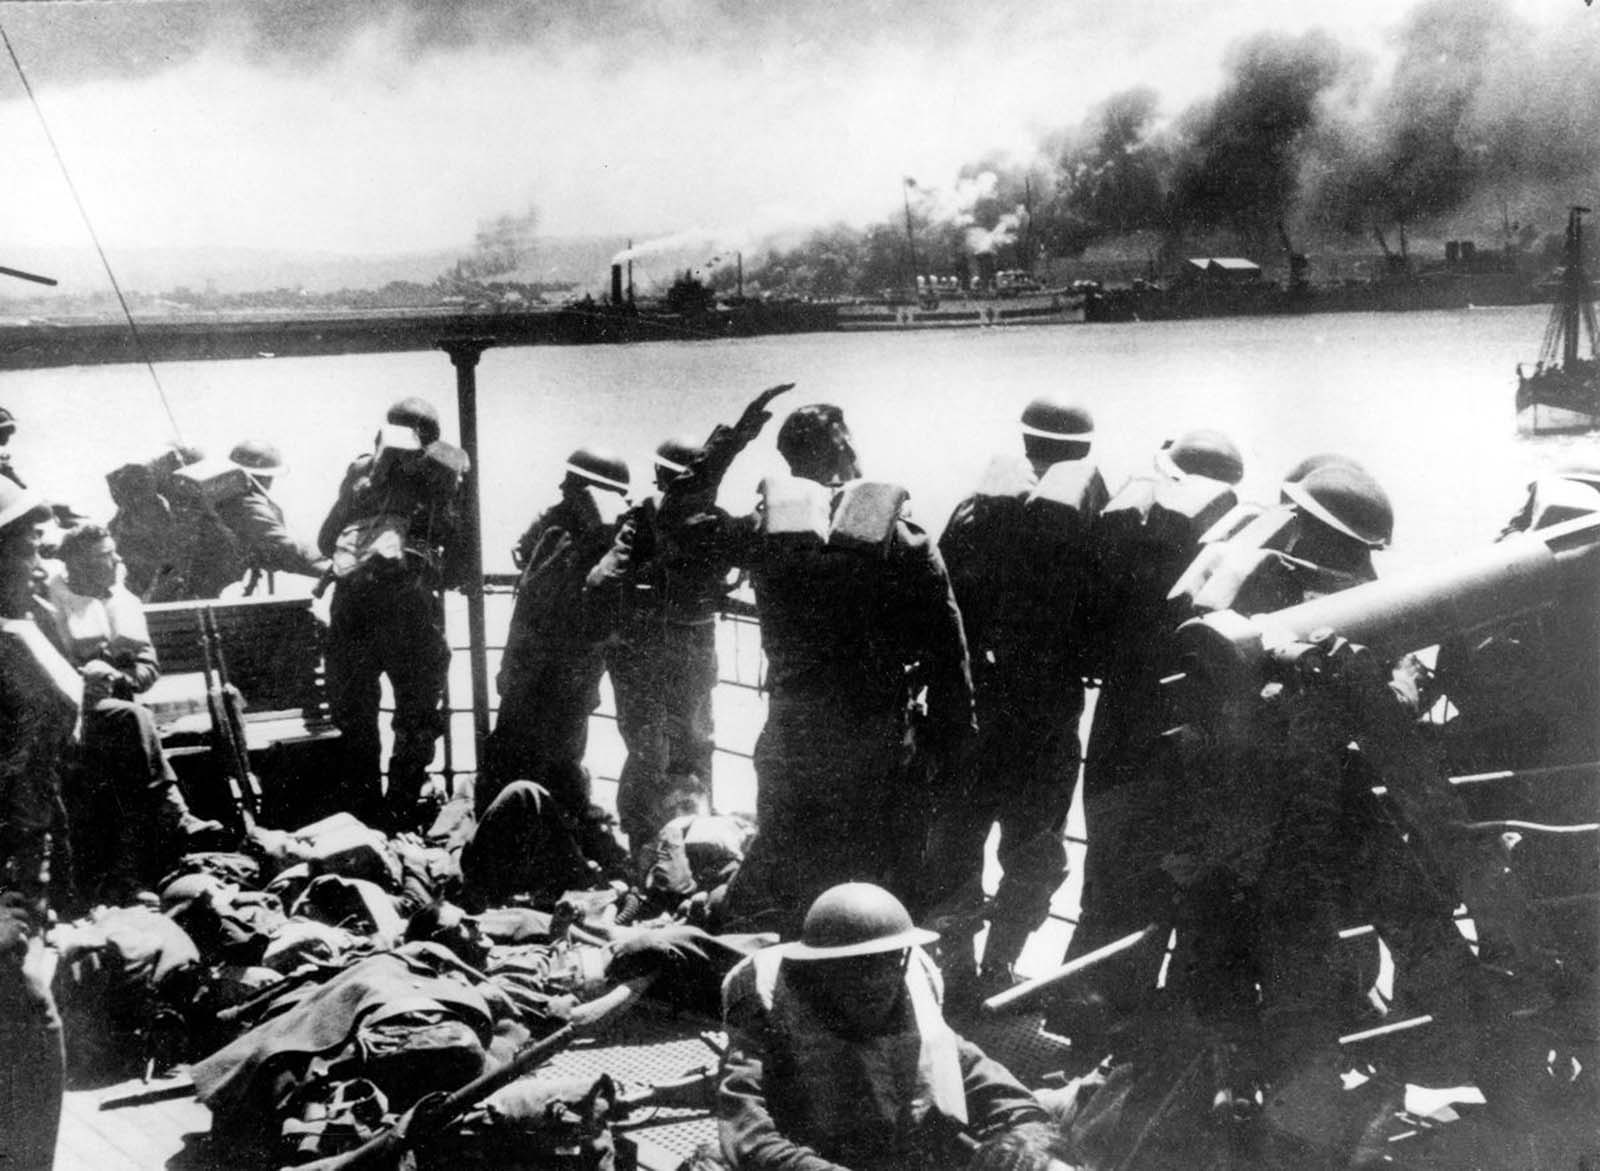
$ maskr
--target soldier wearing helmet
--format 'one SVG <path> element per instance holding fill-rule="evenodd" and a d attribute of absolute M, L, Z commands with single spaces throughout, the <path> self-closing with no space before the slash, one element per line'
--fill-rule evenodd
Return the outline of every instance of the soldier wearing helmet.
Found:
<path fill-rule="evenodd" d="M 1092 540 L 1096 565 L 1089 603 L 1094 673 L 1101 681 L 1084 765 L 1083 804 L 1088 841 L 1078 927 L 1073 932 L 1066 958 L 1076 958 L 1144 926 L 1144 908 L 1125 909 L 1132 886 L 1124 882 L 1127 860 L 1144 854 L 1144 844 L 1118 814 L 1128 784 L 1137 784 L 1147 772 L 1147 758 L 1172 720 L 1160 679 L 1171 671 L 1172 636 L 1177 624 L 1168 593 L 1199 551 L 1203 536 L 1238 504 L 1235 488 L 1244 472 L 1242 455 L 1231 439 L 1218 431 L 1202 428 L 1184 432 L 1157 449 L 1148 471 L 1125 482 L 1097 518 Z M 1080 986 L 1098 980 L 1092 972 Z"/>
<path fill-rule="evenodd" d="M 1067 874 L 1064 827 L 1081 755 L 1078 728 L 1085 700 L 1084 633 L 1076 619 L 1092 573 L 1088 535 L 1108 496 L 1092 453 L 1094 422 L 1085 406 L 1052 394 L 1029 402 L 1019 418 L 1024 457 L 1009 452 L 993 459 L 976 491 L 955 507 L 939 543 L 960 609 L 971 656 L 979 729 L 972 774 L 948 802 L 935 837 L 940 846 L 934 862 L 946 881 L 939 893 L 949 899 L 951 881 L 962 884 L 955 900 L 969 904 L 981 900 L 984 847 L 992 825 L 1000 826 L 998 857 L 1003 873 L 994 901 L 982 966 L 985 979 L 1005 985 L 1027 939 L 1048 917 L 1050 901 Z M 963 954 L 948 973 L 954 982 L 973 975 Z"/>
<path fill-rule="evenodd" d="M 584 766 L 589 718 L 599 706 L 599 685 L 605 670 L 602 644 L 606 631 L 586 619 L 583 592 L 589 572 L 612 545 L 631 481 L 628 465 L 616 454 L 592 444 L 576 448 L 567 459 L 557 501 L 538 515 L 513 548 L 513 559 L 521 572 L 497 681 L 500 700 L 499 714 L 486 751 L 485 772 L 474 795 L 481 815 L 508 782 L 527 779 L 544 787 L 570 818 L 581 819 L 590 815 L 589 776 Z"/>
<path fill-rule="evenodd" d="M 277 446 L 263 441 L 248 439 L 233 446 L 227 459 L 243 476 L 241 490 L 215 502 L 216 515 L 233 536 L 251 575 L 251 587 L 260 573 L 284 572 L 320 579 L 331 565 L 329 560 L 308 543 L 288 533 L 282 509 L 269 493 L 274 480 L 287 471 Z"/>
<path fill-rule="evenodd" d="M 252 593 L 261 573 L 280 571 L 320 579 L 329 567 L 328 559 L 287 531 L 284 514 L 269 492 L 274 479 L 286 472 L 279 449 L 271 443 L 249 438 L 236 444 L 225 459 L 208 459 L 197 449 L 172 449 L 149 463 L 125 465 L 106 476 L 118 509 L 110 528 L 128 558 L 128 586 L 147 602 L 214 598 L 248 574 L 245 594 Z"/>
<path fill-rule="evenodd" d="M 731 560 L 716 548 L 695 542 L 693 529 L 723 523 L 727 516 L 715 505 L 715 492 L 673 490 L 674 482 L 704 458 L 704 445 L 688 437 L 669 439 L 658 445 L 653 459 L 657 494 L 639 503 L 624 516 L 612 549 L 590 575 L 587 592 L 590 604 L 608 614 L 614 637 L 606 643 L 606 663 L 616 694 L 619 729 L 628 753 L 619 778 L 617 805 L 621 828 L 635 848 L 649 841 L 673 815 L 705 809 L 713 775 L 714 737 L 712 696 L 718 676 L 715 617 L 728 588 Z"/>
<path fill-rule="evenodd" d="M 717 1100 L 722 1150 L 736 1169 L 853 1167 L 962 1166 L 969 1151 L 959 1140 L 983 1140 L 1019 1126 L 1049 1121 L 1039 1104 L 1006 1069 L 952 1030 L 941 1015 L 942 981 L 925 947 L 938 936 L 915 926 L 904 905 L 887 890 L 869 883 L 845 883 L 826 890 L 809 906 L 799 940 L 755 953 L 733 969 L 723 988 L 723 1012 L 729 1043 Z"/>
<path fill-rule="evenodd" d="M 1332 1101 L 1340 1099 L 1338 1037 L 1371 978 L 1337 936 L 1350 923 L 1370 924 L 1395 961 L 1394 991 L 1412 1008 L 1455 1026 L 1472 1020 L 1489 989 L 1451 915 L 1461 896 L 1439 870 L 1422 810 L 1454 820 L 1434 753 L 1418 728 L 1420 668 L 1409 657 L 1393 662 L 1340 654 L 1330 635 L 1317 673 L 1256 679 L 1232 691 L 1191 669 L 1169 731 L 1117 805 L 1123 838 L 1140 844 L 1121 875 L 1123 925 L 1177 924 L 1184 964 L 1173 964 L 1164 993 L 1154 992 L 1161 955 L 1146 948 L 1100 972 L 1098 989 L 1176 998 L 1206 1023 L 1237 1029 L 1252 1082 L 1227 1088 L 1236 1096 L 1263 1095 L 1259 1138 L 1267 1163 L 1345 1161 Z M 1392 537 L 1393 511 L 1380 484 L 1353 460 L 1328 458 L 1282 486 L 1295 515 L 1279 548 L 1239 548 L 1243 565 L 1224 565 L 1197 594 L 1197 601 L 1252 616 L 1373 581 L 1372 553 Z M 1380 782 L 1405 798 L 1386 806 L 1371 791 Z M 1472 1058 L 1473 1033 L 1462 1030 L 1460 1057 Z"/>
<path fill-rule="evenodd" d="M 318 533 L 318 550 L 330 563 L 322 581 L 334 583 L 326 661 L 332 715 L 341 732 L 347 767 L 336 805 L 394 831 L 414 828 L 426 814 L 418 804 L 444 718 L 440 708 L 450 656 L 443 625 L 441 591 L 460 585 L 464 554 L 456 509 L 462 480 L 469 470 L 465 453 L 439 439 L 438 414 L 424 399 L 404 399 L 391 407 L 370 451 L 348 465 L 335 502 Z M 386 675 L 394 692 L 393 737 L 386 793 L 381 790 L 380 682 Z M 234 450 L 256 464 L 252 476 L 277 467 L 274 451 Z"/>

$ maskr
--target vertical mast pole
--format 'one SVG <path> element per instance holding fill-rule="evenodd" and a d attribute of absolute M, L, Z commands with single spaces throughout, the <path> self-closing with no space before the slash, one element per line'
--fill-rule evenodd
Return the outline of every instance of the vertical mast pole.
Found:
<path fill-rule="evenodd" d="M 474 740 L 474 769 L 482 770 L 485 742 L 489 734 L 489 704 L 483 586 L 484 582 L 480 495 L 478 485 L 483 481 L 478 444 L 475 370 L 482 352 L 494 343 L 492 339 L 483 337 L 442 339 L 438 344 L 448 355 L 456 371 L 458 416 L 461 445 L 471 463 L 462 488 L 467 548 L 467 579 L 463 589 L 467 604 Z"/>

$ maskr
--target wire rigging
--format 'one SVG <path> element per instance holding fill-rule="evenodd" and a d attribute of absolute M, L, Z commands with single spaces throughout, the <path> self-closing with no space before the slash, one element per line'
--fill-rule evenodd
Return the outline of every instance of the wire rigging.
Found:
<path fill-rule="evenodd" d="M 183 435 L 167 395 L 151 359 L 125 297 L 107 256 L 24 69 L 4 26 L 0 24 L 0 37 L 47 140 L 70 193 L 121 307 L 136 349 L 151 378 L 173 431 L 174 438 L 179 445 L 183 445 Z"/>

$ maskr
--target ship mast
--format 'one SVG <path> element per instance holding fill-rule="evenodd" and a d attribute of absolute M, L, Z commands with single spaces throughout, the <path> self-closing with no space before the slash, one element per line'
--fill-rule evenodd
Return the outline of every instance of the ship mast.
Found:
<path fill-rule="evenodd" d="M 1582 216 L 1591 211 L 1586 207 L 1574 205 L 1570 210 L 1564 249 L 1564 267 L 1558 300 L 1552 312 L 1541 354 L 1547 365 L 1559 364 L 1563 369 L 1575 369 L 1580 359 L 1580 344 L 1585 334 L 1588 338 L 1590 353 L 1587 357 L 1593 357 L 1600 331 L 1597 331 L 1592 289 L 1583 263 Z"/>

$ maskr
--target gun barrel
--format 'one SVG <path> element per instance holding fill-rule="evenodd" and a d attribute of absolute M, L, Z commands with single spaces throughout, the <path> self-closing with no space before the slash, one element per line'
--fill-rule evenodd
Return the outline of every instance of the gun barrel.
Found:
<path fill-rule="evenodd" d="M 1390 656 L 1436 644 L 1449 637 L 1552 605 L 1576 573 L 1594 573 L 1600 544 L 1600 513 L 1540 530 L 1518 533 L 1492 545 L 1424 570 L 1372 582 L 1268 614 L 1246 618 L 1226 610 L 1184 623 L 1177 636 L 1185 662 L 1215 682 L 1258 680 L 1268 659 L 1287 656 L 1325 630 Z"/>

